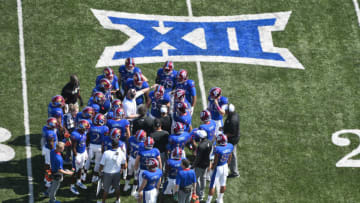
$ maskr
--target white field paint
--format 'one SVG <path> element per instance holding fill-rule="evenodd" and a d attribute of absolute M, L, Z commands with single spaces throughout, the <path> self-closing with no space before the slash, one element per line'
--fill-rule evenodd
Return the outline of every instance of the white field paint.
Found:
<path fill-rule="evenodd" d="M 237 51 L 239 51 L 238 41 L 237 40 L 236 29 L 233 27 L 229 27 L 228 29 L 227 27 L 227 31 L 229 42 L 229 46 L 230 50 Z"/>
<path fill-rule="evenodd" d="M 19 29 L 19 37 L 20 59 L 21 66 L 22 86 L 22 94 L 24 107 L 24 118 L 25 140 L 25 145 L 27 164 L 28 185 L 29 189 L 29 203 L 33 203 L 34 202 L 33 191 L 33 184 L 32 167 L 31 158 L 30 135 L 29 119 L 28 104 L 26 75 L 25 56 L 24 44 L 23 27 L 22 5 L 22 4 L 21 0 L 17 0 L 18 25 Z"/>
<path fill-rule="evenodd" d="M 357 16 L 358 22 L 360 27 L 360 12 L 359 5 L 357 0 L 353 0 L 353 2 Z"/>
<path fill-rule="evenodd" d="M 340 135 L 345 134 L 354 134 L 358 136 L 360 139 L 360 130 L 356 129 L 345 129 L 336 132 L 332 134 L 332 140 L 333 144 L 337 145 L 342 147 L 349 146 L 351 142 L 350 139 L 346 138 L 340 137 Z M 351 158 L 359 154 L 360 152 L 360 145 L 359 143 L 358 147 L 346 155 L 336 163 L 336 167 L 360 167 L 360 160 L 356 160 L 352 159 Z"/>
<path fill-rule="evenodd" d="M 168 60 L 180 62 L 198 61 L 203 62 L 211 62 L 234 63 L 250 64 L 298 69 L 305 69 L 302 65 L 288 49 L 282 48 L 274 47 L 271 33 L 274 31 L 280 31 L 284 30 L 289 18 L 292 11 L 284 12 L 270 13 L 243 15 L 231 16 L 204 16 L 196 17 L 192 16 L 191 4 L 190 0 L 187 1 L 189 16 L 174 16 L 150 15 L 101 10 L 91 9 L 91 10 L 102 26 L 106 29 L 119 30 L 129 36 L 128 40 L 121 45 L 109 46 L 105 47 L 104 51 L 97 63 L 96 67 L 115 66 L 124 64 L 125 59 L 113 59 L 114 53 L 125 52 L 131 50 L 145 38 L 144 36 L 128 26 L 124 24 L 113 24 L 108 17 L 142 20 L 159 21 L 159 27 L 152 27 L 160 33 L 167 32 L 171 29 L 163 25 L 165 21 L 176 22 L 209 22 L 216 23 L 255 20 L 270 19 L 276 19 L 274 26 L 260 26 L 258 29 L 261 47 L 264 52 L 280 54 L 284 61 L 255 58 L 242 57 L 224 56 L 195 55 L 147 56 L 140 56 L 134 58 L 138 64 L 149 63 L 155 63 L 164 62 Z M 206 48 L 203 42 L 196 44 L 194 42 L 196 38 L 203 40 L 203 32 L 202 32 L 196 28 L 190 36 L 183 36 L 186 40 L 202 49 Z M 164 52 L 162 53 L 166 54 L 170 47 L 163 44 L 160 48 L 163 48 Z M 176 48 L 176 44 L 172 44 L 171 46 Z M 231 45 L 235 47 L 237 45 Z"/>
<path fill-rule="evenodd" d="M 15 153 L 14 149 L 7 145 L 1 144 L 0 145 L 0 163 L 2 162 L 6 162 L 11 160 L 15 157 Z M 11 138 L 11 134 L 9 130 L 0 127 L 0 142 L 4 142 L 10 139 Z"/>
<path fill-rule="evenodd" d="M 203 109 L 206 109 L 207 107 L 207 102 L 206 97 L 207 99 L 205 92 L 206 92 L 204 84 L 203 76 L 200 62 L 198 61 L 196 61 L 197 71 L 198 78 L 202 101 Z M 186 0 L 188 11 L 189 16 L 192 17 L 193 17 L 192 9 L 191 4 L 191 0 Z M 205 39 L 205 36 L 204 37 Z"/>

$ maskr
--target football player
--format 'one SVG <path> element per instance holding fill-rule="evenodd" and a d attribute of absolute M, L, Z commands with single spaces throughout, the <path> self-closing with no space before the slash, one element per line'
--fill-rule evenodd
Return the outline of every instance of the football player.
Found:
<path fill-rule="evenodd" d="M 135 171 L 138 171 L 140 165 L 140 170 L 138 173 L 138 185 L 142 185 L 142 176 L 143 172 L 147 170 L 146 163 L 148 159 L 152 158 L 157 159 L 159 164 L 159 168 L 162 168 L 162 166 L 160 154 L 159 150 L 157 148 L 153 148 L 154 142 L 153 138 L 149 137 L 147 137 L 144 143 L 144 149 L 138 152 L 135 162 L 135 166 L 134 167 Z"/>
<path fill-rule="evenodd" d="M 162 174 L 161 166 L 159 167 L 160 164 L 157 159 L 153 158 L 151 158 L 146 161 L 146 166 L 147 170 L 145 170 L 142 174 L 142 180 L 143 180 L 136 195 L 138 202 L 149 203 L 156 203 L 157 201 L 158 191 L 160 187 L 161 180 Z M 140 200 L 142 199 L 143 201 Z"/>
<path fill-rule="evenodd" d="M 96 79 L 96 86 L 99 85 L 101 79 L 105 78 L 109 80 L 111 83 L 111 93 L 114 94 L 118 92 L 119 90 L 118 78 L 114 73 L 112 68 L 110 67 L 106 67 L 105 69 L 104 67 L 103 73 L 102 75 L 98 75 Z"/>
<path fill-rule="evenodd" d="M 117 128 L 112 128 L 108 136 L 105 135 L 103 140 L 102 147 L 102 152 L 113 149 L 112 148 L 112 140 L 118 140 L 119 142 L 119 149 L 120 147 L 125 154 L 126 154 L 126 144 L 119 139 L 121 135 L 121 130 Z"/>
<path fill-rule="evenodd" d="M 225 108 L 227 103 L 228 105 L 228 98 L 221 96 L 221 92 L 222 92 L 221 88 L 217 87 L 214 87 L 210 89 L 208 99 L 209 103 L 208 104 L 208 108 L 206 108 L 210 111 L 211 115 L 211 119 L 215 121 L 216 123 L 216 134 L 223 126 L 223 117 L 225 114 Z"/>
<path fill-rule="evenodd" d="M 184 131 L 184 126 L 182 123 L 178 122 L 176 122 L 174 128 L 173 127 L 174 134 L 171 134 L 168 139 L 168 151 L 170 152 L 177 147 L 180 147 L 183 151 L 185 146 L 188 142 L 189 142 L 191 137 L 190 133 Z M 182 157 L 185 158 L 187 154 L 183 153 L 182 153 Z"/>
<path fill-rule="evenodd" d="M 174 121 L 175 122 L 180 122 L 184 124 L 184 130 L 188 132 L 191 132 L 192 130 L 192 123 L 191 125 L 192 120 L 191 113 L 188 109 L 186 103 L 182 102 L 178 102 L 180 103 L 177 103 L 175 108 L 176 110 L 173 115 Z"/>
<path fill-rule="evenodd" d="M 160 85 L 164 86 L 165 90 L 165 93 L 169 93 L 170 92 L 174 89 L 176 82 L 177 71 L 174 69 L 174 65 L 172 61 L 166 61 L 163 67 L 163 68 L 158 69 L 156 78 L 155 83 Z"/>
<path fill-rule="evenodd" d="M 216 130 L 216 122 L 211 119 L 211 115 L 210 111 L 206 110 L 203 110 L 200 114 L 200 118 L 203 123 L 199 127 L 200 130 L 202 130 L 206 131 L 207 135 L 207 139 L 211 141 L 211 142 L 215 144 L 216 138 L 215 140 Z"/>
<path fill-rule="evenodd" d="M 140 73 L 135 73 L 133 77 L 134 78 L 131 78 L 127 79 L 125 86 L 125 92 L 126 92 L 130 89 L 135 89 L 136 91 L 140 91 L 144 92 L 146 102 L 148 101 L 149 93 L 150 88 L 148 83 L 145 80 L 142 74 Z M 136 104 L 139 105 L 144 104 L 144 96 L 142 95 L 136 98 Z"/>
<path fill-rule="evenodd" d="M 110 100 L 108 100 L 102 92 L 95 92 L 91 98 L 90 98 L 88 102 L 88 106 L 91 106 L 97 114 L 98 113 L 107 114 L 107 113 L 111 108 L 111 104 Z"/>
<path fill-rule="evenodd" d="M 75 185 L 76 182 L 76 185 L 83 189 L 87 189 L 86 185 L 82 183 L 80 178 L 83 170 L 83 168 L 88 157 L 87 151 L 86 149 L 87 133 L 90 128 L 90 123 L 86 120 L 80 120 L 78 123 L 77 128 L 71 133 L 71 137 L 73 149 L 73 168 L 75 168 L 76 173 L 73 174 L 72 183 L 70 186 L 70 190 L 73 194 L 78 195 L 79 195 L 79 193 Z"/>
<path fill-rule="evenodd" d="M 191 115 L 196 104 L 196 93 L 195 82 L 192 80 L 188 79 L 188 75 L 187 71 L 182 69 L 182 70 L 179 71 L 177 75 L 177 80 L 175 88 L 177 89 L 181 89 L 185 90 L 186 94 L 185 93 L 187 101 L 191 104 Z"/>
<path fill-rule="evenodd" d="M 111 104 L 111 108 L 109 112 L 107 114 L 107 118 L 108 120 L 113 118 L 114 114 L 114 111 L 118 108 L 123 108 L 123 106 L 121 100 L 117 99 L 113 100 Z"/>
<path fill-rule="evenodd" d="M 131 178 L 134 177 L 134 183 L 132 187 L 131 195 L 134 196 L 135 194 L 138 183 L 137 182 L 137 176 L 133 177 L 136 173 L 135 169 L 134 171 L 135 162 L 137 155 L 140 151 L 144 149 L 144 143 L 146 139 L 147 135 L 145 131 L 143 130 L 137 130 L 135 136 L 131 136 L 129 139 L 129 152 L 128 171 L 127 178 L 125 182 L 124 191 L 128 191 L 131 188 L 130 183 Z"/>
<path fill-rule="evenodd" d="M 207 203 L 210 203 L 215 190 L 215 185 L 220 185 L 220 193 L 218 197 L 217 198 L 217 202 L 219 203 L 223 203 L 223 199 L 224 193 L 226 189 L 226 182 L 228 174 L 228 164 L 230 163 L 232 155 L 233 148 L 232 144 L 227 142 L 227 136 L 222 133 L 220 133 L 217 137 L 217 145 L 214 150 L 215 157 L 214 162 L 211 166 L 212 173 L 211 178 L 209 189 L 209 194 L 208 196 Z"/>
<path fill-rule="evenodd" d="M 109 132 L 109 128 L 105 125 L 106 123 L 106 119 L 104 115 L 100 113 L 96 114 L 93 120 L 93 124 L 90 128 L 88 135 L 89 143 L 90 141 L 89 150 L 89 157 L 86 163 L 85 169 L 90 170 L 91 160 L 95 158 L 95 165 L 92 180 L 93 183 L 98 181 L 98 175 L 102 153 L 102 143 L 105 135 L 106 136 Z"/>
<path fill-rule="evenodd" d="M 45 187 L 50 187 L 51 183 L 49 180 L 48 173 L 49 168 L 50 170 L 50 153 L 52 149 L 55 149 L 57 141 L 58 140 L 57 136 L 58 130 L 57 132 L 58 123 L 56 118 L 52 117 L 51 117 L 49 118 L 48 118 L 46 123 L 47 123 L 42 129 L 42 142 L 41 140 L 42 146 L 42 155 L 44 156 L 45 160 L 45 165 L 44 169 L 45 169 L 44 177 Z"/>
<path fill-rule="evenodd" d="M 170 98 L 169 94 L 165 93 L 165 89 L 164 86 L 160 85 L 155 86 L 155 90 L 150 92 L 149 95 L 149 99 L 147 105 L 147 106 L 149 109 L 151 104 L 151 116 L 157 118 L 161 118 L 161 114 L 160 110 L 162 106 L 163 105 L 167 106 L 168 109 L 170 106 Z"/>
<path fill-rule="evenodd" d="M 107 125 L 108 126 L 110 130 L 116 128 L 120 129 L 121 131 L 121 136 L 119 139 L 124 142 L 127 142 L 131 134 L 130 133 L 130 122 L 126 119 L 125 118 L 125 113 L 123 109 L 121 108 L 117 108 L 114 113 L 113 119 L 108 120 Z"/>
<path fill-rule="evenodd" d="M 124 98 L 125 93 L 126 95 L 125 86 L 127 79 L 132 78 L 133 78 L 134 74 L 138 73 L 142 73 L 140 69 L 141 68 L 135 67 L 135 62 L 133 58 L 127 58 L 125 61 L 125 65 L 120 66 L 119 69 L 119 83 L 121 94 L 122 94 Z M 148 80 L 143 74 L 143 78 L 145 81 L 149 81 Z"/>
<path fill-rule="evenodd" d="M 97 92 L 102 92 L 105 96 L 106 100 L 109 100 L 111 103 L 112 99 L 111 91 L 112 87 L 111 82 L 107 79 L 106 78 L 102 78 L 99 82 L 99 83 L 92 91 L 92 95 L 93 95 Z"/>
<path fill-rule="evenodd" d="M 58 124 L 62 126 L 63 122 L 64 110 L 65 102 L 64 98 L 60 95 L 55 95 L 57 96 L 52 97 L 51 101 L 48 106 L 48 117 L 53 117 L 57 118 Z"/>
<path fill-rule="evenodd" d="M 182 154 L 184 153 L 182 149 L 179 147 L 175 147 L 171 152 L 170 157 L 167 161 L 165 172 L 165 177 L 167 177 L 167 179 L 164 185 L 164 195 L 175 195 L 176 177 L 179 170 L 182 170 L 181 165 L 181 160 L 184 159 Z"/>
<path fill-rule="evenodd" d="M 75 118 L 76 124 L 76 125 L 78 124 L 80 120 L 86 120 L 88 121 L 90 125 L 92 125 L 92 121 L 93 117 L 95 114 L 95 112 L 93 108 L 89 106 L 85 106 L 87 107 L 83 108 L 82 112 L 79 112 L 76 116 L 76 120 Z"/>

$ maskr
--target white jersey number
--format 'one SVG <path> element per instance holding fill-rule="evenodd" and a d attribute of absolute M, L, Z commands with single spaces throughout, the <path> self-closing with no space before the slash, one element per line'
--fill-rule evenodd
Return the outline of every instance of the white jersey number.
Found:
<path fill-rule="evenodd" d="M 335 145 L 343 147 L 348 146 L 350 145 L 351 141 L 347 138 L 340 137 L 340 135 L 345 134 L 354 134 L 358 136 L 360 139 L 360 130 L 356 129 L 344 129 L 346 130 L 341 130 L 336 132 L 332 134 L 332 141 Z M 360 167 L 360 160 L 356 160 L 352 159 L 351 158 L 359 154 L 360 152 L 360 145 L 359 143 L 358 147 L 351 152 L 349 153 L 341 159 L 336 163 L 336 167 Z"/>

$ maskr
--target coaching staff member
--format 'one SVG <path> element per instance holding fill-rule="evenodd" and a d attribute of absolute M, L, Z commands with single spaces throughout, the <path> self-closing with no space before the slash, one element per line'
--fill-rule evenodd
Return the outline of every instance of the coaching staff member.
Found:
<path fill-rule="evenodd" d="M 196 192 L 199 197 L 200 200 L 203 200 L 206 183 L 206 173 L 205 173 L 207 168 L 210 167 L 210 155 L 213 146 L 212 141 L 208 140 L 206 131 L 202 130 L 198 130 L 196 133 L 200 139 L 200 141 L 197 148 L 196 149 L 196 157 L 193 164 L 193 168 L 195 168 L 195 171 L 197 179 L 197 183 Z"/>
<path fill-rule="evenodd" d="M 80 106 L 83 106 L 83 102 L 82 98 L 80 94 L 80 85 L 78 77 L 75 75 L 71 75 L 70 78 L 70 82 L 67 83 L 63 88 L 61 94 L 64 97 L 66 105 L 66 113 L 68 109 L 68 104 L 74 104 L 77 106 L 78 106 L 77 101 L 79 98 L 80 102 Z"/>
<path fill-rule="evenodd" d="M 175 199 L 177 198 L 179 203 L 189 203 L 191 198 L 191 192 L 195 193 L 196 189 L 196 176 L 195 171 L 190 169 L 190 163 L 187 159 L 183 159 L 181 162 L 181 166 L 183 170 L 179 171 L 176 178 L 176 182 L 175 191 L 176 191 L 175 195 Z"/>
<path fill-rule="evenodd" d="M 223 130 L 224 134 L 228 137 L 228 142 L 232 144 L 234 147 L 232 154 L 232 158 L 230 163 L 229 166 L 230 171 L 229 178 L 238 177 L 239 175 L 237 161 L 237 152 L 236 148 L 239 141 L 240 135 L 240 130 L 239 128 L 240 120 L 239 116 L 237 112 L 235 112 L 235 107 L 233 104 L 229 104 L 229 105 L 225 107 L 225 112 L 226 110 L 227 117 L 224 124 Z"/>
<path fill-rule="evenodd" d="M 120 185 L 121 173 L 121 169 L 125 169 L 127 168 L 125 151 L 124 153 L 120 147 L 119 149 L 119 140 L 117 139 L 113 139 L 112 142 L 112 149 L 110 150 L 105 151 L 100 162 L 100 167 L 99 171 L 103 171 L 103 184 L 104 190 L 102 202 L 105 203 L 111 184 L 114 189 L 115 187 L 116 197 L 116 203 L 120 203 Z"/>
<path fill-rule="evenodd" d="M 50 153 L 51 170 L 52 174 L 52 179 L 51 185 L 48 190 L 47 192 L 48 192 L 50 198 L 49 202 L 52 203 L 56 202 L 56 196 L 55 198 L 56 193 L 59 188 L 61 181 L 62 183 L 63 178 L 63 174 L 69 175 L 73 175 L 73 171 L 68 171 L 63 169 L 63 159 L 61 154 L 64 150 L 64 148 L 65 144 L 62 142 L 58 142 L 56 146 L 56 149 L 53 149 Z"/>

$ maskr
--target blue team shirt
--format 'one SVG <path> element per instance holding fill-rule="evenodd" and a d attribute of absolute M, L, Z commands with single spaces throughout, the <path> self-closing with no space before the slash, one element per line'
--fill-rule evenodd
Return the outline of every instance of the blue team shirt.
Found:
<path fill-rule="evenodd" d="M 146 179 L 147 181 L 147 183 L 145 187 L 144 186 L 144 191 L 148 191 L 153 189 L 156 188 L 159 181 L 162 175 L 162 171 L 160 169 L 156 169 L 156 171 L 144 171 L 142 175 L 143 179 Z M 144 195 L 143 195 L 144 197 L 146 196 Z"/>
<path fill-rule="evenodd" d="M 185 159 L 183 158 L 179 160 L 173 159 L 168 159 L 167 162 L 169 168 L 169 172 L 168 177 L 172 179 L 176 179 L 176 178 L 178 171 L 182 170 L 181 163 L 182 159 Z"/>
<path fill-rule="evenodd" d="M 133 78 L 133 76 L 137 73 L 141 73 L 141 72 L 140 68 L 136 67 L 133 68 L 132 72 L 127 71 L 125 65 L 123 65 L 119 67 L 119 72 L 121 75 L 121 79 L 120 77 L 122 88 L 125 89 L 125 84 L 127 80 L 127 79 L 132 78 Z"/>
<path fill-rule="evenodd" d="M 214 100 L 211 100 L 209 95 L 208 99 L 209 103 L 208 106 L 208 108 L 211 114 L 211 119 L 214 120 L 222 120 L 223 118 L 223 117 L 218 111 L 214 102 Z M 218 99 L 218 103 L 220 107 L 220 109 L 223 105 L 228 104 L 228 98 L 226 97 L 221 96 L 219 100 Z"/>
<path fill-rule="evenodd" d="M 98 126 L 92 125 L 88 133 L 89 139 L 90 139 L 90 143 L 93 144 L 101 145 L 103 141 L 104 136 L 109 133 L 109 128 L 106 126 Z"/>
<path fill-rule="evenodd" d="M 191 137 L 190 133 L 186 132 L 183 133 L 179 135 L 175 134 L 171 134 L 168 139 L 169 145 L 169 150 L 171 151 L 178 146 L 179 147 L 183 149 L 184 149 L 185 146 L 187 142 L 189 142 Z"/>
<path fill-rule="evenodd" d="M 50 117 L 54 117 L 56 118 L 60 116 L 61 118 L 61 125 L 63 124 L 64 116 L 63 109 L 60 107 L 53 107 L 51 101 L 48 106 L 48 118 Z"/>
<path fill-rule="evenodd" d="M 86 148 L 86 140 L 87 138 L 86 133 L 81 134 L 77 129 L 75 130 L 71 133 L 71 139 L 77 142 L 76 149 L 77 152 L 80 153 L 81 153 L 85 152 Z"/>
<path fill-rule="evenodd" d="M 59 169 L 63 169 L 63 159 L 61 155 L 61 153 L 57 153 L 54 148 L 53 150 L 51 150 L 50 154 L 50 158 L 51 170 L 53 174 L 58 172 Z"/>
<path fill-rule="evenodd" d="M 129 139 L 129 150 L 130 156 L 131 156 L 135 159 L 139 151 L 143 150 L 144 148 L 144 143 L 142 142 L 138 142 L 134 136 L 131 136 Z"/>
<path fill-rule="evenodd" d="M 156 158 L 161 155 L 160 154 L 159 150 L 157 148 L 147 149 L 144 148 L 144 149 L 138 152 L 138 154 L 140 157 L 140 169 L 143 170 L 147 170 L 146 164 L 146 160 L 152 158 Z"/>
<path fill-rule="evenodd" d="M 175 113 L 174 117 L 174 121 L 176 122 L 180 122 L 184 124 L 184 131 L 189 131 L 190 129 L 191 124 L 192 120 L 191 114 L 190 111 L 186 110 L 186 114 L 184 115 L 180 115 L 177 113 Z"/>
<path fill-rule="evenodd" d="M 218 162 L 217 166 L 219 166 L 223 165 L 227 163 L 228 159 L 231 154 L 233 150 L 233 145 L 231 143 L 227 143 L 227 145 L 225 146 L 221 146 L 219 145 L 215 147 L 214 154 L 218 154 Z"/>
<path fill-rule="evenodd" d="M 96 113 L 97 113 L 101 112 L 100 113 L 104 114 L 109 111 L 111 110 L 111 103 L 110 99 L 106 99 L 104 103 L 101 105 L 97 104 L 93 101 L 93 97 L 89 97 L 91 98 L 88 101 L 87 106 L 89 106 L 93 108 Z"/>
<path fill-rule="evenodd" d="M 179 185 L 180 189 L 181 188 L 185 187 L 194 183 L 196 183 L 196 178 L 195 171 L 191 169 L 184 169 L 179 171 L 176 177 L 176 185 Z"/>
<path fill-rule="evenodd" d="M 185 90 L 186 94 L 185 94 L 187 101 L 190 101 L 188 102 L 192 103 L 192 97 L 195 96 L 196 96 L 196 91 L 195 84 L 193 80 L 186 80 L 184 83 L 180 84 L 181 83 L 176 83 L 176 84 L 175 88 L 177 89 L 181 89 Z"/>
<path fill-rule="evenodd" d="M 118 78 L 116 75 L 113 75 L 113 80 L 111 82 L 112 86 L 112 90 L 117 90 L 119 89 Z M 96 79 L 96 86 L 99 84 L 101 79 L 105 78 L 105 76 L 103 75 L 98 75 Z"/>
<path fill-rule="evenodd" d="M 162 105 L 165 105 L 169 103 L 170 102 L 170 98 L 169 94 L 165 93 L 162 98 L 158 99 L 155 98 L 154 90 L 149 93 L 149 97 L 151 102 L 151 113 L 154 117 L 159 118 L 161 117 L 161 114 L 160 110 Z"/>
<path fill-rule="evenodd" d="M 129 80 L 128 78 L 125 85 L 125 89 L 135 89 L 137 91 L 144 89 L 149 87 L 148 83 L 145 81 L 143 82 L 141 87 L 140 88 L 136 86 L 135 87 L 134 80 L 133 78 L 129 78 Z M 144 102 L 144 96 L 142 95 L 138 97 L 137 96 L 136 101 L 137 105 L 143 104 Z"/>
<path fill-rule="evenodd" d="M 104 136 L 103 141 L 104 152 L 108 150 L 111 150 L 112 148 L 112 138 L 109 136 Z M 119 146 L 117 147 L 122 148 L 125 146 L 125 143 L 120 140 L 119 141 Z"/>
<path fill-rule="evenodd" d="M 212 120 L 210 120 L 210 123 L 206 124 L 201 124 L 199 127 L 200 130 L 205 130 L 207 134 L 207 139 L 211 141 L 215 138 L 216 128 L 216 122 Z"/>
<path fill-rule="evenodd" d="M 111 119 L 107 121 L 107 126 L 108 126 L 110 130 L 114 128 L 117 128 L 121 130 L 121 135 L 120 139 L 123 141 L 127 140 L 126 139 L 126 132 L 127 132 L 126 130 L 127 128 L 130 124 L 128 120 L 127 119 L 117 120 L 113 120 Z"/>
<path fill-rule="evenodd" d="M 57 139 L 58 141 L 57 136 L 57 129 L 50 129 L 46 126 L 44 126 L 42 130 L 42 135 L 45 141 L 45 147 L 49 149 L 50 149 L 50 142 L 53 138 L 54 140 L 54 148 L 56 147 Z"/>
<path fill-rule="evenodd" d="M 174 89 L 174 88 L 176 84 L 176 80 L 177 72 L 176 70 L 172 70 L 172 71 L 168 76 L 163 70 L 163 68 L 159 68 L 157 72 L 157 75 L 159 79 L 159 84 L 163 86 L 164 86 L 165 90 L 166 94 L 167 93 Z"/>
<path fill-rule="evenodd" d="M 85 118 L 82 116 L 82 112 L 79 112 L 76 116 L 75 120 L 77 124 L 80 120 L 87 120 L 89 123 L 91 127 L 92 125 L 92 119 L 90 118 Z"/>
<path fill-rule="evenodd" d="M 101 90 L 100 86 L 98 84 L 94 89 L 93 87 L 92 94 L 93 94 L 97 92 L 102 92 L 104 95 L 106 99 L 107 100 L 111 100 L 111 92 L 110 90 L 106 91 Z M 92 98 L 91 96 L 88 102 L 89 105 L 90 100 L 93 100 L 93 96 Z"/>

